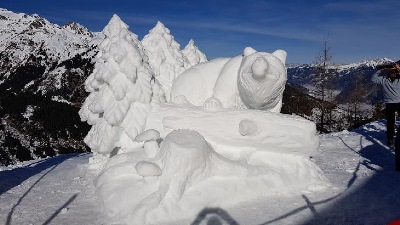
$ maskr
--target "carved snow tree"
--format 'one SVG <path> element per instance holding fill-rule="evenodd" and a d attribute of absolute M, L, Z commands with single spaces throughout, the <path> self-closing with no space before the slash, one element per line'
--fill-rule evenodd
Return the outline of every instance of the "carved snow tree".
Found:
<path fill-rule="evenodd" d="M 160 84 L 165 94 L 166 100 L 170 102 L 170 93 L 172 85 L 176 77 L 191 66 L 187 58 L 183 54 L 180 49 L 180 45 L 176 42 L 171 34 L 169 29 L 164 26 L 161 22 L 157 22 L 156 26 L 148 32 L 150 34 L 145 35 L 141 43 L 145 49 L 146 53 L 149 57 L 149 63 L 154 72 L 154 75 Z"/>
<path fill-rule="evenodd" d="M 86 88 L 90 93 L 80 111 L 81 119 L 87 121 L 92 127 L 84 141 L 93 151 L 102 154 L 110 154 L 114 149 L 114 153 L 121 148 L 123 149 L 129 146 L 129 142 L 135 138 L 137 134 L 143 131 L 145 119 L 150 108 L 149 104 L 152 99 L 153 93 L 153 74 L 148 63 L 148 58 L 140 42 L 138 41 L 137 36 L 129 31 L 127 26 L 118 16 L 114 15 L 103 31 L 105 38 L 99 46 L 100 50 L 96 58 L 95 68 L 93 72 L 86 81 Z"/>

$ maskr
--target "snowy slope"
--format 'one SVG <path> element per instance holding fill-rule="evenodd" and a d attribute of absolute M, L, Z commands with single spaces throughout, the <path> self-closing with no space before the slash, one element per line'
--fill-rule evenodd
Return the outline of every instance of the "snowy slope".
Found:
<path fill-rule="evenodd" d="M 368 225 L 385 224 L 396 219 L 400 218 L 400 189 L 396 188 L 400 185 L 400 178 L 399 173 L 394 171 L 393 149 L 389 149 L 383 145 L 385 138 L 384 121 L 376 121 L 351 132 L 334 133 L 320 136 L 320 153 L 313 158 L 315 162 L 330 180 L 331 186 L 323 191 L 308 191 L 297 195 L 283 194 L 245 201 L 232 208 L 207 208 L 198 213 L 197 217 L 181 221 L 165 221 L 158 224 L 241 224 L 245 225 L 266 224 L 280 224 L 284 225 L 293 224 L 361 224 Z M 95 177 L 94 171 L 87 167 L 90 154 L 84 155 L 67 155 L 36 161 L 26 162 L 13 167 L 1 167 L 0 176 L 0 223 L 5 224 L 115 224 L 122 224 L 117 222 L 112 223 L 104 217 L 94 194 L 94 190 L 91 180 Z"/>

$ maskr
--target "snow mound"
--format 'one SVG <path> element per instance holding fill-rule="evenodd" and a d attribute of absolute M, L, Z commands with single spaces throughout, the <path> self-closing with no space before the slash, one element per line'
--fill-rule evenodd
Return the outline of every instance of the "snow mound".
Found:
<path fill-rule="evenodd" d="M 320 170 L 306 158 L 290 155 L 284 156 L 272 153 L 257 162 L 253 160 L 254 164 L 244 163 L 228 159 L 216 152 L 213 148 L 199 132 L 192 130 L 181 129 L 173 131 L 167 135 L 161 145 L 160 154 L 152 160 L 137 153 L 128 153 L 129 157 L 121 155 L 117 155 L 109 160 L 108 164 L 114 164 L 107 167 L 97 178 L 95 184 L 100 197 L 103 201 L 107 215 L 117 218 L 125 218 L 128 224 L 151 224 L 193 217 L 204 207 L 210 205 L 223 208 L 232 206 L 250 199 L 275 193 L 289 193 L 326 186 L 327 182 Z M 114 159 L 119 163 L 113 163 Z"/>

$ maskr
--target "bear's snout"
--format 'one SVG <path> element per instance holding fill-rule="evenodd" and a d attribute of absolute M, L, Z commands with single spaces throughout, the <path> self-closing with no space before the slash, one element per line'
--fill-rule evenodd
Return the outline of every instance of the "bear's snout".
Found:
<path fill-rule="evenodd" d="M 261 80 L 262 79 L 266 76 L 269 65 L 267 61 L 264 58 L 260 57 L 259 56 L 254 62 L 251 67 L 252 73 L 253 78 L 257 80 Z"/>

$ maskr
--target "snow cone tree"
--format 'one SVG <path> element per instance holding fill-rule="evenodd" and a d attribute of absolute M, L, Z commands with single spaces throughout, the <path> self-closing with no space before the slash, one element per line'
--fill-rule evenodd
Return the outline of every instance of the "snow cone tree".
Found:
<path fill-rule="evenodd" d="M 190 40 L 186 46 L 182 51 L 182 53 L 188 60 L 188 61 L 191 66 L 194 66 L 200 63 L 208 61 L 204 53 L 200 51 L 196 45 L 195 44 L 193 39 L 190 39 Z"/>
<path fill-rule="evenodd" d="M 148 63 L 148 58 L 143 48 L 136 35 L 130 32 L 127 25 L 115 14 L 106 26 L 103 31 L 105 38 L 99 45 L 100 50 L 96 58 L 95 68 L 93 72 L 87 79 L 85 83 L 86 90 L 91 93 L 85 101 L 79 113 L 83 121 L 87 121 L 92 127 L 84 141 L 90 147 L 93 152 L 105 155 L 109 154 L 113 151 L 129 148 L 130 144 L 137 134 L 143 131 L 146 116 L 150 109 L 150 103 L 152 99 L 158 93 L 153 94 L 153 89 L 157 86 L 154 82 L 152 71 Z"/>
<path fill-rule="evenodd" d="M 143 38 L 142 43 L 149 57 L 149 62 L 155 74 L 154 74 L 156 78 L 160 83 L 165 94 L 166 100 L 169 101 L 170 99 L 170 92 L 173 82 L 177 76 L 191 66 L 187 59 L 180 50 L 180 45 L 175 41 L 173 36 L 170 34 L 170 30 L 164 26 L 161 22 L 157 22 L 156 26 L 150 30 L 148 34 Z"/>

